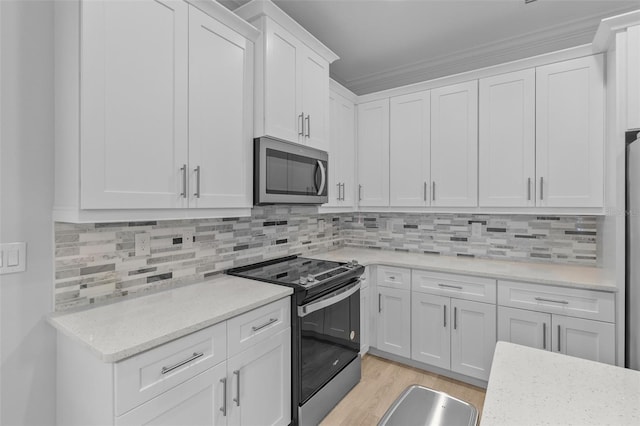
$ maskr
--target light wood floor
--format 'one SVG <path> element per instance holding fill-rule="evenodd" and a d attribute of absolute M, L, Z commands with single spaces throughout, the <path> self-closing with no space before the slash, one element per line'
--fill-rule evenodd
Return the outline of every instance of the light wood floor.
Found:
<path fill-rule="evenodd" d="M 362 361 L 362 378 L 360 382 L 323 420 L 320 426 L 357 425 L 376 425 L 390 406 L 405 388 L 413 384 L 419 384 L 437 390 L 445 392 L 452 396 L 470 403 L 476 407 L 481 415 L 485 396 L 485 390 L 468 384 L 422 370 L 407 366 L 370 355 L 365 355 Z"/>

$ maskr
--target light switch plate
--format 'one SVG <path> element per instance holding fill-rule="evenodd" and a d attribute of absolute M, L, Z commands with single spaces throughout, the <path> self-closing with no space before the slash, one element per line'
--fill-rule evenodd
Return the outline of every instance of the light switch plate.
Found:
<path fill-rule="evenodd" d="M 26 242 L 17 242 L 13 243 L 0 244 L 0 254 L 2 258 L 0 265 L 0 274 L 6 274 L 20 272 L 24 272 L 26 269 Z"/>
<path fill-rule="evenodd" d="M 191 248 L 193 247 L 193 243 L 194 231 L 190 229 L 186 230 L 184 230 L 182 234 L 182 248 L 185 249 Z"/>
<path fill-rule="evenodd" d="M 474 237 L 481 237 L 482 229 L 482 224 L 478 222 L 472 222 L 471 228 L 473 238 Z"/>

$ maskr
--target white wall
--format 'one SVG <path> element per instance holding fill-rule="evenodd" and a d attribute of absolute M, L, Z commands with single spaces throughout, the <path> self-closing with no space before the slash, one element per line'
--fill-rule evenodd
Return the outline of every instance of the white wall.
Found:
<path fill-rule="evenodd" d="M 45 320 L 52 307 L 53 267 L 51 210 L 53 201 L 53 6 L 51 1 L 0 0 L 1 83 L 0 186 L 0 242 L 27 241 L 27 272 L 0 276 L 0 392 L 0 422 L 3 426 L 16 425 L 47 425 L 55 423 L 55 334 Z"/>

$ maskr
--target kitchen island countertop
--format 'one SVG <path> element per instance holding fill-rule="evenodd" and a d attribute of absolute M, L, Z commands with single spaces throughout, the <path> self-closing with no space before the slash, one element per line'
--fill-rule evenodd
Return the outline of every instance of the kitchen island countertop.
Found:
<path fill-rule="evenodd" d="M 504 342 L 497 342 L 481 420 L 481 426 L 542 425 L 640 425 L 640 372 L 624 368 Z"/>

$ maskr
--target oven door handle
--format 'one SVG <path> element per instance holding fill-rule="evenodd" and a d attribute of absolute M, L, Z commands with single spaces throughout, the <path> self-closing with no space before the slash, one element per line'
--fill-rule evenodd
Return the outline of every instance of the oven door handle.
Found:
<path fill-rule="evenodd" d="M 318 300 L 308 304 L 297 307 L 298 317 L 302 318 L 316 311 L 320 310 L 337 303 L 349 297 L 361 289 L 360 280 L 359 278 L 355 283 L 328 295 Z"/>

